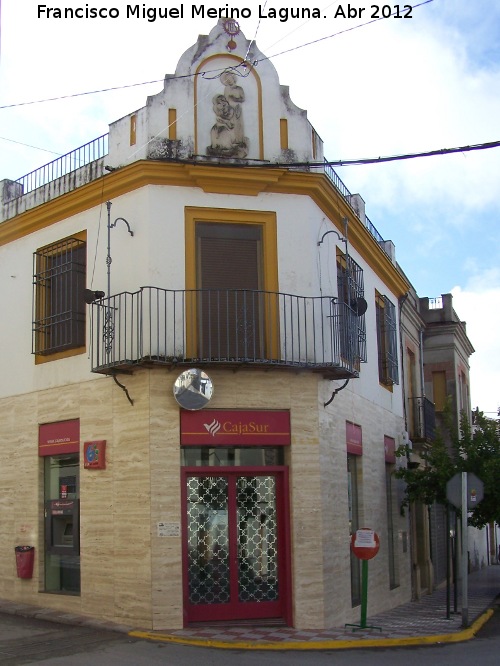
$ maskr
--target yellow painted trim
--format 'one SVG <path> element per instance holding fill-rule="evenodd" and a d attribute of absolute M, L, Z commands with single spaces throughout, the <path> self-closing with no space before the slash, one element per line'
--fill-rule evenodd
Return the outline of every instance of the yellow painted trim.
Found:
<path fill-rule="evenodd" d="M 243 63 L 244 59 L 233 54 L 218 53 L 211 56 L 202 61 L 196 70 L 195 74 L 194 97 L 194 148 L 195 154 L 199 154 L 197 130 L 198 94 L 198 86 L 199 74 L 206 69 L 206 64 L 215 59 L 219 59 L 223 57 L 233 59 L 239 64 Z M 258 99 L 258 115 L 259 127 L 258 131 L 259 149 L 259 155 L 258 159 L 263 160 L 264 156 L 263 120 L 262 89 L 261 81 L 257 72 L 252 67 L 251 74 L 255 79 L 257 85 Z"/>
<path fill-rule="evenodd" d="M 137 122 L 137 118 L 136 114 L 132 114 L 130 118 L 130 144 L 131 146 L 136 144 L 136 138 Z"/>
<path fill-rule="evenodd" d="M 274 293 L 279 292 L 277 260 L 277 230 L 276 213 L 271 211 L 261 211 L 196 207 L 185 207 L 185 256 L 186 290 L 198 289 L 196 263 L 196 223 L 205 222 L 235 224 L 247 224 L 261 227 L 262 231 L 263 259 L 263 290 Z M 278 341 L 275 336 L 271 336 L 270 332 L 279 330 L 276 310 L 272 309 L 271 317 L 266 326 L 266 348 L 270 354 L 269 358 L 276 358 L 278 350 Z M 192 320 L 195 315 L 191 306 L 187 310 L 187 329 L 196 332 L 197 328 Z M 273 340 L 273 345 L 271 350 L 269 340 Z M 196 339 L 192 343 L 196 347 Z"/>
<path fill-rule="evenodd" d="M 122 195 L 149 185 L 200 187 L 203 191 L 238 195 L 247 194 L 256 196 L 262 192 L 308 196 L 343 235 L 344 231 L 342 222 L 343 218 L 349 219 L 349 244 L 354 247 L 390 290 L 398 298 L 409 290 L 410 284 L 381 249 L 376 241 L 324 174 L 292 171 L 279 168 L 249 167 L 245 168 L 173 163 L 148 160 L 140 160 L 129 165 L 18 215 L 0 224 L 0 246 L 97 206 Z"/>
<path fill-rule="evenodd" d="M 288 121 L 284 118 L 280 118 L 280 146 L 282 150 L 287 150 L 289 146 L 288 143 Z"/>
<path fill-rule="evenodd" d="M 129 637 L 195 646 L 201 646 L 234 650 L 285 651 L 289 650 L 306 651 L 346 649 L 379 648 L 442 644 L 440 643 L 456 643 L 471 640 L 494 613 L 493 609 L 489 609 L 468 628 L 454 633 L 419 636 L 410 636 L 398 638 L 369 638 L 361 637 L 353 640 L 345 639 L 338 639 L 310 641 L 279 641 L 275 642 L 226 641 L 211 639 L 199 639 L 166 634 L 161 632 L 135 631 L 128 632 Z"/>
<path fill-rule="evenodd" d="M 168 124 L 169 140 L 177 140 L 177 110 L 173 108 L 168 108 Z"/>
<path fill-rule="evenodd" d="M 38 365 L 57 360 L 83 354 L 86 352 L 86 346 L 76 348 L 65 351 L 57 352 L 53 354 L 41 356 L 42 355 L 35 355 L 35 365 Z"/>

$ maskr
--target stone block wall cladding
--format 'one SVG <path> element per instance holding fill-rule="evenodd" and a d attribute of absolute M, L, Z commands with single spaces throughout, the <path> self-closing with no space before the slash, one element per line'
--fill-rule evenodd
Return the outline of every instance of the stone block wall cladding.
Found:
<path fill-rule="evenodd" d="M 385 462 L 384 435 L 393 436 L 398 444 L 403 427 L 403 419 L 392 412 L 346 389 L 338 394 L 330 407 L 319 412 L 330 434 L 323 436 L 325 464 L 329 457 L 332 477 L 340 479 L 334 485 L 332 510 L 335 514 L 336 524 L 332 524 L 332 532 L 340 531 L 341 538 L 334 541 L 328 550 L 336 561 L 338 576 L 343 577 L 344 599 L 350 599 L 350 581 L 345 572 L 349 570 L 349 538 L 346 534 L 347 496 L 347 476 L 337 472 L 346 468 L 345 431 L 346 418 L 362 427 L 363 453 L 361 457 L 361 473 L 358 482 L 360 527 L 370 527 L 378 533 L 380 540 L 380 550 L 376 557 L 369 562 L 369 580 L 368 605 L 370 613 L 376 613 L 409 599 L 411 595 L 411 582 L 408 517 L 400 515 L 398 497 L 394 491 L 393 516 L 394 525 L 396 567 L 399 585 L 390 590 L 387 521 L 387 510 L 385 486 Z M 331 593 L 324 596 L 332 601 L 326 625 L 337 626 L 345 621 L 335 600 L 339 593 L 332 589 Z M 359 608 L 353 608 L 347 622 L 359 622 Z M 335 575 L 330 581 L 330 585 L 339 585 L 338 579 Z M 324 505 L 324 514 L 328 516 L 328 507 Z M 333 456 L 328 450 L 333 443 Z"/>
<path fill-rule="evenodd" d="M 153 629 L 182 627 L 181 538 L 158 538 L 156 528 L 158 522 L 180 523 L 179 432 L 179 409 L 172 396 L 173 374 L 163 369 L 138 371 L 123 379 L 134 402 L 133 407 L 109 377 L 4 399 L 0 405 L 0 428 L 16 455 L 6 456 L 0 470 L 0 484 L 4 491 L 0 498 L 0 597 Z M 385 493 L 381 491 L 385 482 L 383 435 L 400 427 L 398 418 L 350 393 L 338 394 L 335 406 L 323 411 L 325 381 L 312 374 L 256 373 L 229 374 L 216 370 L 211 373 L 216 389 L 211 408 L 291 409 L 292 445 L 287 453 L 290 472 L 291 556 L 295 627 L 307 628 L 333 626 L 359 619 L 359 608 L 350 610 L 349 555 L 345 437 L 345 412 L 363 427 L 363 456 L 360 504 L 363 523 L 378 531 L 382 545 L 378 556 L 370 562 L 369 612 L 378 612 L 410 597 L 408 556 L 403 552 L 401 535 L 407 527 L 403 518 L 397 520 L 400 587 L 389 591 Z M 98 439 L 107 440 L 107 465 L 104 471 L 81 470 L 81 596 L 43 594 L 42 463 L 33 453 L 37 446 L 39 423 L 80 418 L 80 442 Z M 32 581 L 15 578 L 14 545 L 35 545 L 37 554 Z"/>

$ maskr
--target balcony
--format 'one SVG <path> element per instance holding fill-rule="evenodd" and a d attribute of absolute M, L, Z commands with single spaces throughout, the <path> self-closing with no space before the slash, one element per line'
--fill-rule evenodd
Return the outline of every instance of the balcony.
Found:
<path fill-rule="evenodd" d="M 169 366 L 282 368 L 295 371 L 304 370 L 319 372 L 331 380 L 358 377 L 360 340 L 359 318 L 351 308 L 332 297 L 305 297 L 282 293 L 247 290 L 168 290 L 155 287 L 143 287 L 135 292 L 123 292 L 92 304 L 91 344 L 92 372 L 106 374 L 130 372 L 139 367 Z"/>
<path fill-rule="evenodd" d="M 409 434 L 412 441 L 417 443 L 422 442 L 428 443 L 433 441 L 435 437 L 436 420 L 435 417 L 435 407 L 434 403 L 424 397 L 415 397 L 413 398 L 408 398 L 409 408 L 409 426 L 410 430 Z"/>

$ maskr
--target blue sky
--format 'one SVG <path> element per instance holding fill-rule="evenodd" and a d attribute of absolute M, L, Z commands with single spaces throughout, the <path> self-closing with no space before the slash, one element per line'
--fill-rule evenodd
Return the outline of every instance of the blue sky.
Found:
<path fill-rule="evenodd" d="M 309 20 L 258 18 L 258 3 L 249 0 L 228 3 L 231 8 L 251 7 L 252 17 L 239 21 L 246 38 L 255 37 L 261 51 L 272 58 L 282 84 L 289 85 L 292 100 L 305 110 L 325 144 L 325 155 L 331 160 L 373 157 L 484 143 L 500 139 L 500 4 L 487 0 L 435 0 L 412 10 L 412 19 L 390 18 L 365 25 L 371 18 L 373 1 L 343 3 L 270 0 L 260 3 L 267 15 L 272 7 L 320 8 L 322 18 Z M 363 195 L 368 215 L 384 238 L 394 240 L 397 259 L 421 296 L 435 297 L 452 291 L 456 313 L 467 322 L 467 331 L 476 351 L 470 359 L 472 404 L 493 413 L 500 403 L 500 148 L 369 166 L 342 167 L 336 170 L 351 191 Z M 125 17 L 124 0 L 69 0 L 54 6 L 119 8 L 119 19 L 46 19 L 37 17 L 38 0 L 2 0 L 0 106 L 155 80 L 174 72 L 180 55 L 195 42 L 198 34 L 208 34 L 216 19 L 190 18 L 191 2 L 143 3 L 148 7 L 185 7 L 185 19 L 144 20 Z M 162 83 L 44 103 L 0 109 L 0 178 L 14 179 L 107 132 L 109 123 L 145 104 L 147 95 L 157 93 Z M 348 6 L 365 9 L 361 19 L 333 18 L 340 4 L 346 11 Z M 303 44 L 341 32 L 337 36 L 300 48 Z M 226 3 L 215 0 L 204 7 L 223 7 Z"/>

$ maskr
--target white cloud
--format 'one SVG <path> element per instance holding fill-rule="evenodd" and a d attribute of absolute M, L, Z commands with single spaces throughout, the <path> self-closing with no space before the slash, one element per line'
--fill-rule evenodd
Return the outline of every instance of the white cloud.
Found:
<path fill-rule="evenodd" d="M 468 336 L 475 348 L 475 352 L 470 359 L 471 375 L 470 374 L 472 403 L 474 409 L 477 405 L 483 412 L 496 412 L 500 405 L 500 268 L 476 273 L 464 287 L 457 286 L 452 289 L 454 308 L 461 320 L 466 322 Z"/>

